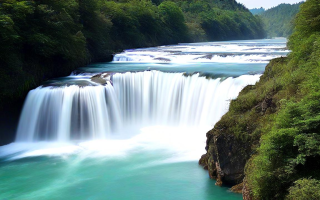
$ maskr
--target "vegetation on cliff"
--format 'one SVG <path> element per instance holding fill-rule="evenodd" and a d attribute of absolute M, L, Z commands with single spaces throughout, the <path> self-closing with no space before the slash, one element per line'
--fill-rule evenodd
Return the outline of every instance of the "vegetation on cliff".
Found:
<path fill-rule="evenodd" d="M 292 52 L 287 58 L 279 58 L 271 61 L 260 81 L 254 86 L 248 86 L 242 91 L 237 99 L 231 102 L 230 110 L 216 125 L 214 129 L 207 134 L 207 146 L 208 152 L 199 162 L 208 167 L 212 177 L 216 176 L 221 182 L 237 184 L 246 175 L 245 188 L 253 199 L 319 199 L 320 195 L 320 131 L 320 19 L 320 5 L 318 0 L 307 0 L 302 6 L 295 22 L 295 30 L 289 41 L 288 45 Z M 232 168 L 234 164 L 246 172 L 241 174 L 232 173 L 240 171 Z M 243 159 L 247 159 L 246 165 L 238 166 L 238 162 L 243 163 Z M 220 141 L 227 139 L 231 140 L 226 144 Z M 219 157 L 221 152 L 228 158 Z M 230 142 L 236 146 L 229 146 Z"/>

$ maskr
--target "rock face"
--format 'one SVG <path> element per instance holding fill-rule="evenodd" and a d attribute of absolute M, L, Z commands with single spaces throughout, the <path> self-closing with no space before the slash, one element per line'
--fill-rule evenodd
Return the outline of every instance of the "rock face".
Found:
<path fill-rule="evenodd" d="M 247 179 L 244 179 L 243 184 L 242 192 L 243 198 L 243 200 L 252 200 L 251 190 L 249 189 L 248 184 L 246 180 Z"/>
<path fill-rule="evenodd" d="M 237 115 L 233 117 L 233 119 L 223 119 L 216 124 L 214 128 L 207 133 L 207 138 L 206 147 L 207 153 L 202 156 L 199 162 L 209 173 L 210 178 L 217 180 L 216 185 L 220 185 L 225 184 L 233 186 L 242 183 L 245 176 L 244 172 L 246 163 L 254 152 L 253 145 L 259 141 L 256 138 L 255 140 L 251 138 L 248 140 L 236 136 L 230 129 L 227 124 L 232 124 L 238 123 Z M 256 119 L 260 118 L 267 113 L 275 111 L 276 107 L 273 102 L 272 98 L 266 97 L 262 101 L 257 103 L 252 109 L 254 114 L 257 115 Z M 254 129 L 247 124 L 245 129 L 247 134 L 249 138 Z M 252 124 L 254 124 L 254 120 L 252 120 Z M 249 89 L 249 85 L 247 89 Z"/>
<path fill-rule="evenodd" d="M 238 193 L 242 193 L 243 191 L 243 187 L 244 189 L 243 184 L 245 183 L 240 183 L 240 184 L 233 186 L 230 190 L 231 192 Z"/>
<path fill-rule="evenodd" d="M 207 154 L 202 156 L 199 162 L 200 165 L 204 166 L 204 168 L 208 170 L 210 178 L 217 179 L 216 185 L 220 186 L 223 184 L 235 185 L 239 184 L 243 181 L 244 175 L 244 168 L 246 163 L 250 156 L 250 146 L 237 139 L 232 135 L 227 134 L 223 134 L 223 130 L 216 126 L 215 128 L 207 133 L 207 147 L 206 145 Z"/>
<path fill-rule="evenodd" d="M 112 85 L 113 85 L 112 80 L 112 73 L 104 72 L 106 73 L 101 73 L 96 75 L 92 77 L 91 76 L 91 81 L 96 83 L 104 85 L 110 83 Z"/>

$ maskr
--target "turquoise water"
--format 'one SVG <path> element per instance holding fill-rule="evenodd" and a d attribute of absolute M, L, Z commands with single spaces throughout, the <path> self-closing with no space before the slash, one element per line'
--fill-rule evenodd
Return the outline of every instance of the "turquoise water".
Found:
<path fill-rule="evenodd" d="M 124 128 L 122 134 L 127 137 L 118 137 L 102 141 L 64 141 L 60 144 L 55 141 L 34 141 L 26 143 L 13 143 L 6 146 L 0 147 L 0 200 L 107 200 L 213 200 L 232 200 L 241 199 L 242 195 L 229 192 L 229 187 L 217 187 L 214 180 L 209 179 L 208 172 L 198 165 L 198 160 L 205 152 L 206 132 L 214 126 L 213 121 L 209 127 L 200 126 L 182 127 L 176 124 L 173 128 L 162 124 L 155 124 L 135 130 L 123 123 Z M 195 95 L 199 95 L 192 85 L 207 91 L 200 84 L 218 77 L 223 81 L 230 77 L 238 77 L 245 75 L 262 74 L 270 59 L 286 55 L 288 51 L 284 48 L 286 40 L 281 40 L 258 40 L 172 45 L 163 47 L 128 50 L 115 56 L 115 61 L 110 63 L 98 63 L 76 70 L 72 75 L 48 81 L 43 85 L 63 90 L 64 86 L 77 85 L 81 87 L 100 85 L 91 81 L 91 76 L 104 72 L 118 73 L 147 71 L 154 70 L 164 72 L 160 77 L 173 73 L 182 72 L 187 76 L 198 72 L 201 77 L 193 76 L 185 80 L 193 81 L 190 89 Z M 211 102 L 204 104 L 213 108 L 212 115 L 221 115 L 214 106 L 223 107 L 231 100 L 222 99 L 219 105 L 211 105 Z M 43 115 L 46 123 L 59 121 L 62 116 L 50 115 L 43 110 Z M 151 105 L 150 109 L 163 104 L 169 99 L 169 95 L 155 96 L 149 99 L 158 99 L 159 105 Z M 157 86 L 169 88 L 175 77 L 166 79 Z M 235 85 L 228 86 L 217 93 L 215 97 L 221 97 L 224 91 L 232 90 L 238 84 L 235 80 Z M 185 107 L 190 116 L 195 115 L 200 116 L 204 113 L 191 112 L 191 108 Z M 127 90 L 134 89 L 138 84 L 129 81 Z M 195 104 L 197 97 L 192 97 L 184 100 L 190 101 L 190 107 Z M 133 80 L 144 73 L 129 73 Z M 162 112 L 159 108 L 158 119 L 154 122 L 161 121 Z M 135 121 L 136 113 L 130 113 L 130 120 Z M 133 94 L 143 94 L 144 88 L 140 85 L 140 91 Z M 26 134 L 28 130 L 20 130 L 20 134 Z M 51 99 L 43 102 L 51 101 L 54 106 L 56 101 Z M 53 108 L 47 108 L 51 113 L 55 113 Z M 26 121 L 23 127 L 27 127 L 30 122 Z M 50 125 L 41 129 L 55 128 Z M 128 99 L 128 104 L 136 99 Z M 207 76 L 204 82 L 201 76 Z M 176 102 L 172 102 L 173 108 Z M 33 106 L 38 107 L 35 102 Z"/>
<path fill-rule="evenodd" d="M 164 151 L 155 151 L 147 152 L 138 150 L 126 157 L 114 158 L 87 158 L 83 155 L 63 157 L 42 157 L 26 158 L 19 160 L 0 163 L 0 199 L 37 199 L 48 200 L 71 199 L 102 200 L 102 199 L 119 200 L 131 199 L 134 200 L 149 199 L 158 200 L 168 199 L 195 200 L 193 199 L 205 200 L 210 199 L 231 200 L 242 199 L 241 195 L 229 192 L 227 187 L 215 187 L 215 181 L 209 179 L 207 172 L 200 167 L 196 161 L 191 161 L 167 163 L 156 162 L 169 156 Z"/>
<path fill-rule="evenodd" d="M 215 77 L 235 77 L 240 76 L 246 74 L 260 74 L 265 70 L 266 63 L 236 63 L 238 64 L 230 63 L 169 63 L 116 63 L 110 63 L 106 64 L 102 63 L 103 64 L 97 64 L 91 65 L 85 68 L 80 68 L 79 71 L 84 72 L 97 73 L 102 71 L 123 72 L 129 71 L 136 72 L 134 71 L 156 70 L 166 72 L 185 72 L 189 74 L 196 73 L 201 73 L 205 75 L 209 75 Z"/>

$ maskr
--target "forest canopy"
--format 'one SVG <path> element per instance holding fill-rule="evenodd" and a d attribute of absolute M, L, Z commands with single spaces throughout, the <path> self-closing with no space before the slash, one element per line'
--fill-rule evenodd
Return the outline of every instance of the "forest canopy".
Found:
<path fill-rule="evenodd" d="M 281 4 L 277 6 L 267 10 L 262 9 L 264 8 L 250 10 L 253 14 L 258 15 L 262 20 L 264 25 L 264 29 L 266 30 L 268 39 L 269 38 L 276 37 L 288 37 L 292 34 L 294 26 L 294 20 L 296 16 L 299 11 L 299 7 L 304 2 L 299 2 L 301 3 L 293 4 Z"/>

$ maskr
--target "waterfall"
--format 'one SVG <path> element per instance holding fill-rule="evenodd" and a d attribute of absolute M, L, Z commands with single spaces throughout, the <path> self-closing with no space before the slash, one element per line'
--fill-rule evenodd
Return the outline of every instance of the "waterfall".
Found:
<path fill-rule="evenodd" d="M 80 87 L 76 85 L 60 87 L 39 87 L 29 92 L 21 116 L 18 128 L 16 141 L 63 141 L 97 139 L 106 139 L 116 135 L 127 135 L 132 129 L 155 125 L 176 126 L 213 126 L 228 110 L 230 100 L 235 98 L 244 86 L 256 83 L 259 79 L 260 75 L 244 75 L 236 78 L 218 79 L 209 79 L 195 74 L 191 76 L 186 76 L 182 73 L 167 73 L 156 71 L 137 72 L 117 73 L 112 76 L 113 85 L 109 84 L 105 85 Z"/>

